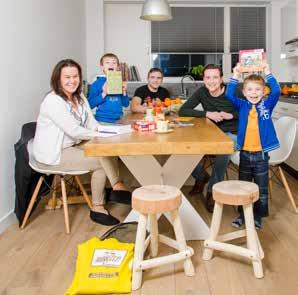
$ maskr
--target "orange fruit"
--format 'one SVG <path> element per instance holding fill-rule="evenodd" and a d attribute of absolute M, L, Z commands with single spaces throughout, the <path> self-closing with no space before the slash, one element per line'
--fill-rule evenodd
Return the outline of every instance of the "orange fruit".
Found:
<path fill-rule="evenodd" d="M 281 91 L 283 95 L 288 95 L 289 93 L 290 88 L 286 85 L 282 87 L 282 91 Z"/>
<path fill-rule="evenodd" d="M 265 96 L 269 95 L 270 91 L 270 88 L 267 86 L 265 86 L 264 90 L 264 94 Z"/>
<path fill-rule="evenodd" d="M 181 104 L 182 103 L 180 97 L 177 97 L 175 100 L 175 104 Z"/>
<path fill-rule="evenodd" d="M 172 103 L 171 99 L 169 98 L 165 98 L 164 103 L 165 106 L 167 107 L 171 105 Z"/>
<path fill-rule="evenodd" d="M 158 98 L 156 100 L 156 106 L 161 106 L 162 105 L 162 101 Z"/>

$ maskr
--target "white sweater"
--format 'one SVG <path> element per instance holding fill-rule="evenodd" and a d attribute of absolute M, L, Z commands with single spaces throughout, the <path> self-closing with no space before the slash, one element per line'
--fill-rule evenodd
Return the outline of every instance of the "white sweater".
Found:
<path fill-rule="evenodd" d="M 87 124 L 87 128 L 80 126 L 79 121 L 76 120 L 70 112 L 68 104 L 64 99 L 53 92 L 50 92 L 45 98 L 41 105 L 39 115 L 37 121 L 37 127 L 34 139 L 32 144 L 33 146 L 33 156 L 38 162 L 50 165 L 58 165 L 60 162 L 61 153 L 63 146 L 63 142 L 64 134 L 76 140 L 87 140 L 99 136 L 99 132 L 95 131 L 98 125 L 97 121 L 95 120 L 88 103 L 85 97 L 83 97 L 84 101 L 83 107 L 87 110 L 88 114 Z"/>

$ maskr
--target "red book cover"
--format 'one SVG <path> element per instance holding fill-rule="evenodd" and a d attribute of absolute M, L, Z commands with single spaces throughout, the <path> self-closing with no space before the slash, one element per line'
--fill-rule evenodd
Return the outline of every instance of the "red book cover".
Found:
<path fill-rule="evenodd" d="M 265 58 L 265 54 L 264 49 L 249 49 L 247 50 L 240 50 L 239 53 L 239 62 L 241 66 L 241 72 L 261 72 L 264 70 L 261 66 L 262 62 Z"/>

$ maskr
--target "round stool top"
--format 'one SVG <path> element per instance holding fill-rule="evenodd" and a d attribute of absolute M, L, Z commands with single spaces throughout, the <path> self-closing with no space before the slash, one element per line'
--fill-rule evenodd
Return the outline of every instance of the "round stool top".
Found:
<path fill-rule="evenodd" d="M 224 181 L 214 184 L 212 190 L 213 198 L 216 202 L 224 204 L 233 205 L 246 205 L 251 204 L 255 202 L 259 199 L 259 190 L 258 186 L 254 183 L 245 181 L 235 180 L 230 180 L 228 181 Z"/>
<path fill-rule="evenodd" d="M 148 186 L 143 186 L 133 191 L 132 196 L 132 207 L 139 212 L 145 214 L 154 214 L 168 212 L 176 209 L 180 206 L 181 202 L 181 194 L 180 190 L 175 187 L 166 185 L 146 185 Z"/>

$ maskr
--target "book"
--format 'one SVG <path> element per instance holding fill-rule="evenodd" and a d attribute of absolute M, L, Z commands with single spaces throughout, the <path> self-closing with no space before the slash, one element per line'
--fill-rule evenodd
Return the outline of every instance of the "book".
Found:
<path fill-rule="evenodd" d="M 122 94 L 123 90 L 122 89 L 122 75 L 121 71 L 108 71 L 107 74 L 107 94 L 110 95 Z"/>
<path fill-rule="evenodd" d="M 107 137 L 111 136 L 116 135 L 127 133 L 131 133 L 133 129 L 132 129 L 130 124 L 100 124 L 98 127 L 98 131 L 102 137 Z"/>
<path fill-rule="evenodd" d="M 265 56 L 264 49 L 249 49 L 247 50 L 240 50 L 239 53 L 239 61 L 241 68 L 240 67 L 241 72 L 262 72 L 263 70 L 262 66 L 261 66 Z"/>

